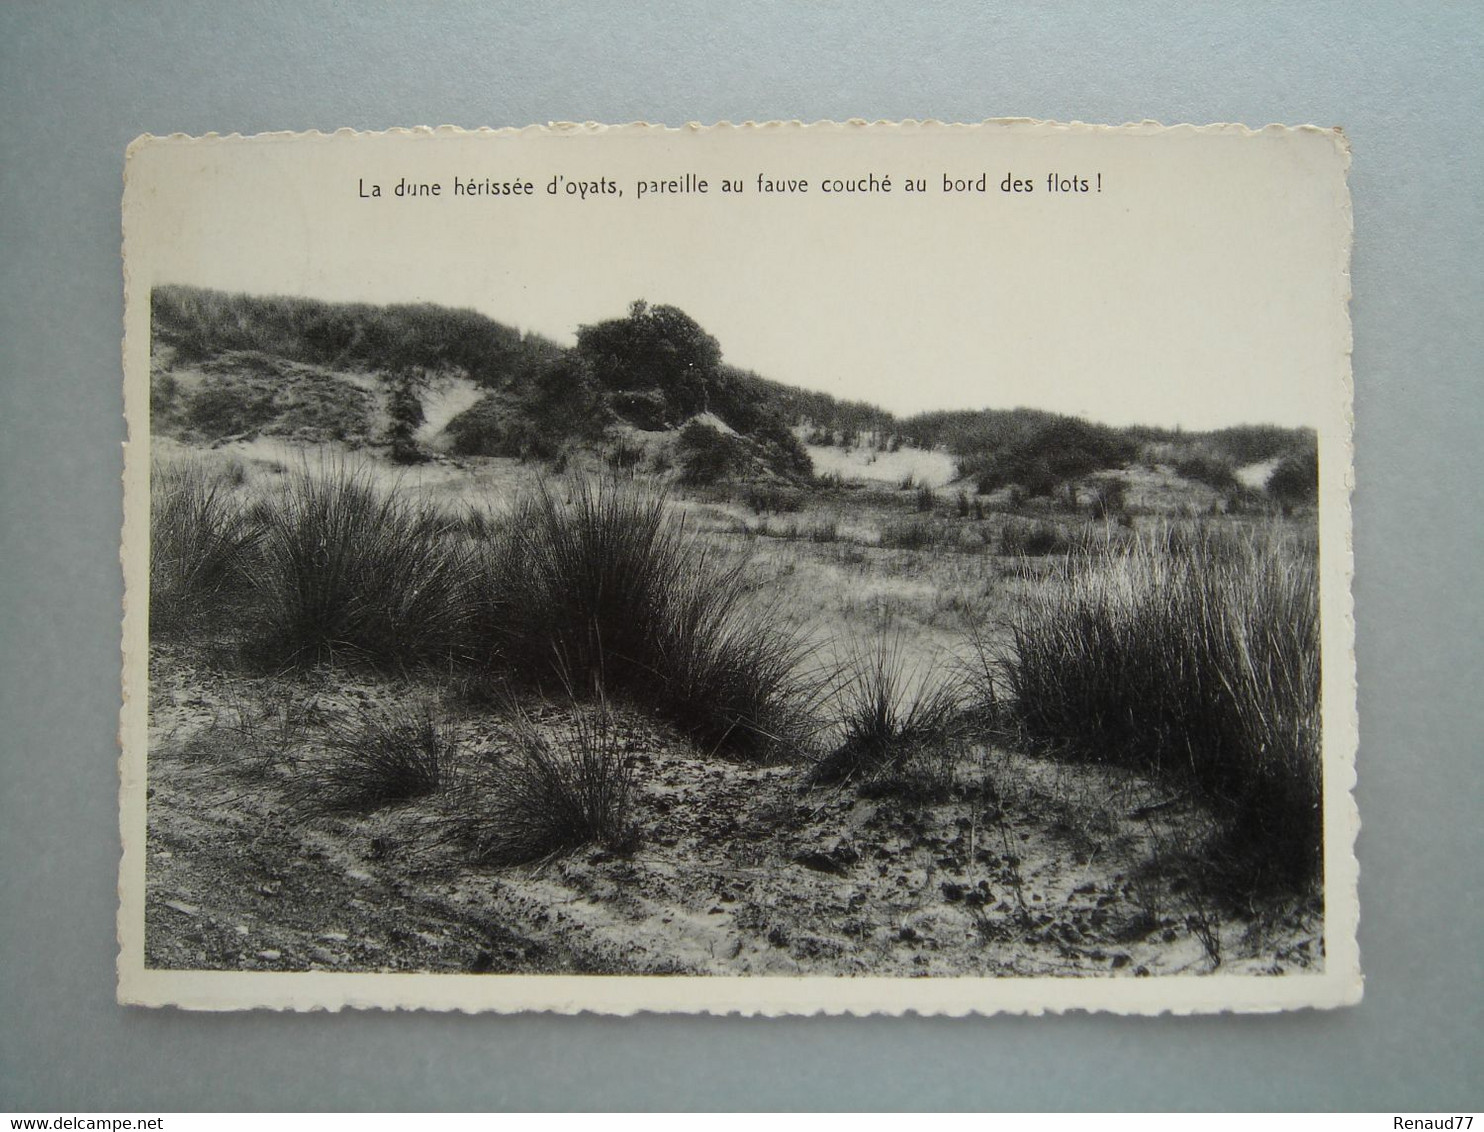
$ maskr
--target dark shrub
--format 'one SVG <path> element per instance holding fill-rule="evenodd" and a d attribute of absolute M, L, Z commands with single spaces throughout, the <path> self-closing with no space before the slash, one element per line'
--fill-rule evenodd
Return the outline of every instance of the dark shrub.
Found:
<path fill-rule="evenodd" d="M 152 333 L 157 344 L 172 347 L 183 361 L 200 361 L 231 351 L 259 351 L 302 363 L 365 370 L 400 369 L 416 366 L 434 372 L 464 372 L 479 384 L 493 388 L 513 379 L 522 384 L 527 374 L 563 353 L 555 343 L 508 328 L 474 311 L 443 308 L 429 304 L 380 306 L 328 303 L 312 299 L 240 295 L 183 286 L 156 286 L 151 295 Z"/>
<path fill-rule="evenodd" d="M 1220 491 L 1231 491 L 1240 487 L 1240 482 L 1236 474 L 1236 469 L 1229 459 L 1200 450 L 1194 450 L 1179 458 L 1174 465 L 1175 472 L 1184 479 L 1205 484 Z"/>
<path fill-rule="evenodd" d="M 1060 527 L 1052 523 L 1041 521 L 1031 522 L 1012 520 L 1007 522 L 1000 532 L 999 551 L 1002 555 L 1013 556 L 1038 557 L 1067 553 L 1071 547 L 1070 541 Z"/>
<path fill-rule="evenodd" d="M 402 373 L 391 379 L 387 407 L 390 422 L 387 431 L 391 459 L 398 464 L 422 463 L 426 458 L 416 442 L 416 431 L 424 423 L 425 417 L 420 394 L 420 376 L 410 373 Z"/>
<path fill-rule="evenodd" d="M 510 413 L 507 399 L 501 395 L 487 393 L 467 409 L 453 418 L 446 427 L 455 454 L 469 456 L 497 456 L 518 455 L 507 431 L 507 423 Z"/>
<path fill-rule="evenodd" d="M 770 483 L 757 483 L 747 485 L 742 492 L 742 501 L 750 508 L 759 514 L 776 513 L 795 513 L 803 509 L 805 502 L 805 494 L 800 490 Z"/>
<path fill-rule="evenodd" d="M 1268 493 L 1285 505 L 1312 503 L 1318 496 L 1318 459 L 1316 446 L 1285 455 L 1274 468 L 1265 485 Z"/>
<path fill-rule="evenodd" d="M 1313 439 L 1309 430 L 1284 428 L 1270 425 L 1242 425 L 1219 430 L 1208 435 L 1207 440 L 1210 445 L 1232 463 L 1239 466 L 1257 463 L 1278 457 L 1295 446 L 1295 442 L 1303 439 L 1306 433 Z"/>
<path fill-rule="evenodd" d="M 1097 471 L 1125 466 L 1137 456 L 1138 444 L 1122 431 L 1072 418 L 1053 418 L 991 456 L 980 452 L 965 457 L 960 466 L 965 473 L 976 475 L 979 493 L 986 494 L 1008 484 L 1020 484 L 1032 495 L 1050 495 L 1066 480 L 1081 478 Z"/>
<path fill-rule="evenodd" d="M 701 485 L 714 483 L 736 470 L 744 458 L 744 448 L 739 440 L 699 421 L 691 421 L 681 431 L 676 442 L 676 461 L 681 473 L 682 482 L 693 485 Z"/>
<path fill-rule="evenodd" d="M 756 446 L 759 458 L 765 466 L 774 473 L 796 483 L 807 483 L 813 476 L 813 463 L 807 452 L 796 436 L 777 415 L 769 413 L 762 416 L 755 423 L 749 434 Z"/>
<path fill-rule="evenodd" d="M 1095 484 L 1092 505 L 1092 515 L 1095 520 L 1102 521 L 1127 518 L 1127 484 L 1121 480 L 1108 479 Z"/>
<path fill-rule="evenodd" d="M 635 443 L 626 438 L 620 437 L 609 448 L 605 454 L 605 463 L 614 471 L 632 471 L 640 466 L 645 457 L 646 451 L 642 444 Z"/>
<path fill-rule="evenodd" d="M 179 380 L 169 371 L 152 370 L 150 382 L 150 408 L 151 432 L 155 435 L 166 435 L 177 424 L 182 408 L 183 398 Z"/>
<path fill-rule="evenodd" d="M 560 457 L 572 444 L 598 441 L 612 417 L 588 367 L 578 358 L 569 355 L 533 366 L 523 382 L 487 394 L 451 421 L 446 429 L 456 454 L 550 460 Z"/>

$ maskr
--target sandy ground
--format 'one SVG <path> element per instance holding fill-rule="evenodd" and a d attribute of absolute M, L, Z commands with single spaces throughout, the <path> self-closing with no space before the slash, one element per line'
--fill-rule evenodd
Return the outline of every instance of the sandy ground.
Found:
<path fill-rule="evenodd" d="M 835 475 L 848 482 L 881 483 L 896 486 L 910 475 L 918 486 L 940 487 L 952 481 L 957 475 L 957 464 L 948 453 L 904 447 L 895 452 L 873 450 L 868 445 L 844 449 L 837 446 L 811 446 L 805 446 L 818 475 Z"/>
<path fill-rule="evenodd" d="M 1322 942 L 1313 912 L 1240 919 L 1201 906 L 1149 863 L 1195 817 L 1186 804 L 1127 774 L 1056 764 L 979 746 L 959 751 L 947 801 L 860 797 L 856 790 L 808 788 L 798 766 L 760 767 L 701 757 L 677 737 L 636 718 L 626 720 L 628 763 L 634 775 L 637 847 L 618 855 L 595 846 L 536 866 L 498 868 L 479 864 L 447 833 L 448 802 L 439 796 L 350 816 L 318 814 L 297 787 L 315 766 L 317 726 L 364 703 L 386 706 L 417 693 L 413 688 L 341 671 L 321 671 L 291 683 L 218 671 L 209 658 L 157 649 L 152 661 L 145 961 L 151 967 L 280 970 L 895 975 L 1143 975 L 1211 972 L 1299 973 L 1322 962 Z M 495 717 L 459 706 L 454 727 L 461 758 L 476 758 L 494 729 Z"/>
<path fill-rule="evenodd" d="M 1277 457 L 1269 460 L 1242 466 L 1235 471 L 1238 479 L 1244 486 L 1254 489 L 1262 489 L 1280 461 Z"/>

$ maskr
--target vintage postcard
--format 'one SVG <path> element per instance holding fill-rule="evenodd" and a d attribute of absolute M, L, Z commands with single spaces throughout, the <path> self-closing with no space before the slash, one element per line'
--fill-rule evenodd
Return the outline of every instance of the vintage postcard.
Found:
<path fill-rule="evenodd" d="M 119 1000 L 200 1009 L 390 1007 L 479 1011 L 795 1013 L 1202 1012 L 1341 1006 L 1359 1000 L 1352 602 L 1348 146 L 1337 129 L 1064 125 L 1007 119 L 977 124 L 563 125 L 504 130 L 140 138 L 127 153 L 124 200 L 127 418 Z"/>

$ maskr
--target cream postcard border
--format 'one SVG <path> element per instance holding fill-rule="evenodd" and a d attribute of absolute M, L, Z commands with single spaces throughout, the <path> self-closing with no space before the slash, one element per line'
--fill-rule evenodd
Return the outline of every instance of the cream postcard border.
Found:
<path fill-rule="evenodd" d="M 449 127 L 368 133 L 138 138 L 128 149 L 124 191 L 125 374 L 125 515 L 121 556 L 125 579 L 121 743 L 118 999 L 121 1003 L 206 1010 L 262 1008 L 308 1010 L 366 1007 L 476 1011 L 632 1014 L 640 1011 L 753 1015 L 1029 1013 L 1094 1010 L 1131 1014 L 1253 1012 L 1353 1004 L 1361 998 L 1355 841 L 1360 824 L 1353 794 L 1357 743 L 1350 497 L 1353 481 L 1349 303 L 1350 205 L 1345 180 L 1350 155 L 1343 134 L 1314 127 L 1164 126 L 1148 122 L 1117 127 L 1011 120 L 962 125 L 926 122 L 773 123 L 682 127 L 559 124 L 521 129 L 463 131 Z M 147 222 L 152 187 L 141 180 L 138 156 L 156 146 L 354 145 L 388 139 L 571 137 L 602 135 L 638 140 L 658 133 L 719 136 L 760 131 L 870 140 L 961 133 L 1082 137 L 1218 134 L 1246 136 L 1303 135 L 1323 169 L 1294 171 L 1294 175 L 1332 175 L 1345 237 L 1333 247 L 1334 329 L 1344 349 L 1330 361 L 1331 402 L 1320 430 L 1320 534 L 1325 836 L 1325 964 L 1322 973 L 1280 977 L 1224 975 L 1135 978 L 845 978 L 794 976 L 541 976 L 221 972 L 146 969 L 144 943 L 148 644 L 149 362 L 150 227 Z"/>

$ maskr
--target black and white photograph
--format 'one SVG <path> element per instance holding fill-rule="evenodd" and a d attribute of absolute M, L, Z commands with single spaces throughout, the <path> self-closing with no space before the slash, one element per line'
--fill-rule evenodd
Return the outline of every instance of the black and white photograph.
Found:
<path fill-rule="evenodd" d="M 995 122 L 432 131 L 142 139 L 130 150 L 125 193 L 127 488 L 119 997 L 198 1008 L 393 1006 L 478 1010 L 957 1013 L 1082 1008 L 1148 1013 L 1342 1006 L 1360 998 L 1355 863 L 1347 145 L 1335 131 Z"/>

